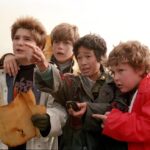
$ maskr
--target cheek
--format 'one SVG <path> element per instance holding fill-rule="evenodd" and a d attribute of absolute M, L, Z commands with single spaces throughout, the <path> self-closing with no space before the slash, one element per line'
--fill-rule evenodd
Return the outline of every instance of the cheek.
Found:
<path fill-rule="evenodd" d="M 16 46 L 14 42 L 12 45 L 13 49 L 14 52 L 15 50 L 15 48 Z"/>
<path fill-rule="evenodd" d="M 94 73 L 99 71 L 100 69 L 100 65 L 99 64 L 95 64 L 95 66 L 92 62 L 90 65 L 91 70 L 90 68 L 90 71 Z"/>
<path fill-rule="evenodd" d="M 133 89 L 135 89 L 133 88 L 137 85 L 137 81 L 133 78 L 127 77 L 129 78 L 127 78 L 123 80 L 122 81 L 123 84 L 125 88 L 129 91 Z"/>
<path fill-rule="evenodd" d="M 54 54 L 57 48 L 55 45 L 52 45 L 52 51 Z"/>
<path fill-rule="evenodd" d="M 66 50 L 65 56 L 67 57 L 71 57 L 73 54 L 73 52 L 70 48 L 67 52 Z"/>

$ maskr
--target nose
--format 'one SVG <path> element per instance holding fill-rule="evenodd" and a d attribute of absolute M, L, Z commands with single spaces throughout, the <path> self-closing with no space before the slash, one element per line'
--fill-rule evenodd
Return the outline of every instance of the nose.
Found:
<path fill-rule="evenodd" d="M 79 61 L 80 65 L 86 65 L 87 63 L 87 59 L 83 58 Z"/>
<path fill-rule="evenodd" d="M 24 40 L 20 38 L 21 39 L 19 39 L 15 42 L 19 45 L 24 45 Z"/>
<path fill-rule="evenodd" d="M 61 41 L 57 43 L 58 47 L 58 48 L 62 49 L 60 48 L 63 48 L 63 42 Z"/>
<path fill-rule="evenodd" d="M 119 75 L 116 73 L 114 73 L 113 76 L 114 81 L 118 81 L 119 79 Z"/>

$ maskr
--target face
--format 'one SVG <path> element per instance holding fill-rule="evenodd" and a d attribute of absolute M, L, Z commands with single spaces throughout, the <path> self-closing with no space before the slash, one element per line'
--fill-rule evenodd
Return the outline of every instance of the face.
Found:
<path fill-rule="evenodd" d="M 94 51 L 88 49 L 83 47 L 80 47 L 78 50 L 78 52 L 77 59 L 80 70 L 82 74 L 83 75 L 88 77 L 93 80 L 95 80 L 99 77 L 100 71 L 100 62 L 97 62 L 96 55 L 95 57 Z"/>
<path fill-rule="evenodd" d="M 65 41 L 67 42 L 61 41 L 53 41 L 52 50 L 53 50 L 53 54 L 58 62 L 60 63 L 64 63 L 70 59 L 72 57 L 73 53 L 73 46 L 71 41 Z"/>
<path fill-rule="evenodd" d="M 34 46 L 35 45 L 36 47 L 36 43 L 32 35 L 31 36 L 31 32 L 29 30 L 21 28 L 19 28 L 16 32 L 14 36 L 12 41 L 13 43 L 13 49 L 14 53 L 17 57 L 18 54 L 18 56 L 27 54 L 31 49 L 27 46 L 26 45 L 26 44 L 30 44 Z"/>
<path fill-rule="evenodd" d="M 130 91 L 137 87 L 142 78 L 141 76 L 141 72 L 140 70 L 136 70 L 128 64 L 126 63 L 124 64 L 120 64 L 116 66 L 112 66 L 112 68 L 111 68 L 114 80 L 117 86 L 120 90 L 121 92 L 125 93 Z"/>

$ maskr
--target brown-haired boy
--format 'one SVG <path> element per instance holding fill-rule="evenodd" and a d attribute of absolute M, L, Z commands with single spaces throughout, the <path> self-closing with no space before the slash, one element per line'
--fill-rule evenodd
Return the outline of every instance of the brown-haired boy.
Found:
<path fill-rule="evenodd" d="M 137 41 L 127 41 L 120 44 L 114 47 L 114 48 L 110 53 L 108 59 L 108 64 L 112 72 L 113 78 L 116 85 L 124 95 L 132 91 L 134 92 L 132 99 L 129 103 L 129 107 L 128 112 L 123 112 L 118 109 L 114 108 L 110 112 L 103 115 L 96 114 L 92 116 L 103 120 L 103 134 L 109 136 L 118 140 L 128 142 L 128 150 L 150 150 L 150 134 L 149 136 L 150 128 L 150 72 L 150 52 L 148 47 L 144 45 Z"/>

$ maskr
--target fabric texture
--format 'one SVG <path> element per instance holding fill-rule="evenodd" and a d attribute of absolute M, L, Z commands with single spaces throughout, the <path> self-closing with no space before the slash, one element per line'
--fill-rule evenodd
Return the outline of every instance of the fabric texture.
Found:
<path fill-rule="evenodd" d="M 91 90 L 90 86 L 84 76 L 81 75 L 77 76 L 69 74 L 61 75 L 54 65 L 50 65 L 49 69 L 42 73 L 37 69 L 35 73 L 36 83 L 37 86 L 40 90 L 51 93 L 55 97 L 55 101 L 56 101 L 62 105 L 65 106 L 67 100 L 70 100 L 82 102 L 87 102 L 88 106 L 85 115 L 80 120 L 76 121 L 70 116 L 69 116 L 66 124 L 63 129 L 63 134 L 62 139 L 60 145 L 60 150 L 97 150 L 97 149 L 102 150 L 106 150 L 106 149 L 110 150 L 114 148 L 114 150 L 127 150 L 126 143 L 121 143 L 117 141 L 113 142 L 113 140 L 109 138 L 102 135 L 100 125 L 102 122 L 91 117 L 93 113 L 97 113 L 104 114 L 114 97 L 114 83 L 111 82 L 111 79 L 109 82 L 109 77 L 104 71 L 96 82 Z M 108 145 L 107 141 L 110 141 L 111 146 Z M 77 124 L 73 126 L 73 121 L 77 123 Z"/>
<path fill-rule="evenodd" d="M 117 109 L 113 109 L 109 115 L 107 121 L 105 122 L 105 126 L 103 132 L 104 134 L 119 140 L 128 142 L 128 150 L 149 150 L 150 148 L 150 134 L 149 136 L 150 130 L 150 74 L 148 74 L 140 83 L 137 94 L 134 101 L 131 111 L 132 112 L 128 112 L 124 113 Z"/>

